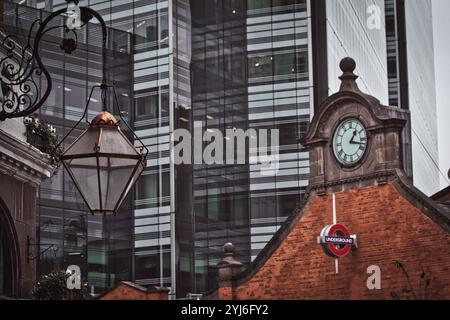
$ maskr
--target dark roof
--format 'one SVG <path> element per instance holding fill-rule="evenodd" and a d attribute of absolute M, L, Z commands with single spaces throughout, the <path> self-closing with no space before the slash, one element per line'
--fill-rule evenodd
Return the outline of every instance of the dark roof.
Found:
<path fill-rule="evenodd" d="M 442 199 L 449 199 L 449 200 L 443 200 L 450 205 L 450 190 L 450 186 L 447 187 L 442 190 L 431 196 L 430 198 L 434 200 L 434 201 L 441 202 Z"/>

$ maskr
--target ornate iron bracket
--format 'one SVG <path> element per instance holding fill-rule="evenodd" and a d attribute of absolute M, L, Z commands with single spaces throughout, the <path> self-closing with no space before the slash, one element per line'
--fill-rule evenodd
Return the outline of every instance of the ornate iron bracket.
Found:
<path fill-rule="evenodd" d="M 4 35 L 1 45 L 6 54 L 0 61 L 0 121 L 10 118 L 24 117 L 33 113 L 43 105 L 51 93 L 52 87 L 52 80 L 48 71 L 42 62 L 40 54 L 40 42 L 44 35 L 51 30 L 62 28 L 64 31 L 64 38 L 61 43 L 60 47 L 66 54 L 70 54 L 77 48 L 78 40 L 77 34 L 75 29 L 69 29 L 66 24 L 47 28 L 48 24 L 55 18 L 67 12 L 65 8 L 51 14 L 42 21 L 38 19 L 32 23 L 27 40 L 25 44 L 17 37 L 13 35 Z M 102 46 L 103 60 L 103 73 L 102 90 L 106 91 L 107 87 L 106 80 L 106 50 L 107 32 L 105 22 L 99 13 L 94 10 L 87 7 L 80 7 L 81 28 L 84 26 L 94 17 L 98 20 L 102 28 L 103 40 Z M 42 76 L 45 78 L 42 82 L 45 91 L 41 94 L 38 83 L 37 78 Z M 39 25 L 33 42 L 32 39 L 32 31 Z M 78 4 L 78 0 L 65 0 L 69 3 Z M 103 107 L 106 111 L 106 99 L 103 100 Z"/>
<path fill-rule="evenodd" d="M 56 256 L 56 253 L 59 249 L 57 245 L 56 244 L 36 243 L 32 242 L 30 236 L 27 236 L 26 244 L 27 254 L 27 263 L 31 263 L 29 262 L 36 259 L 51 249 L 53 249 Z M 42 251 L 39 251 L 38 254 L 34 256 L 31 256 L 31 249 L 29 249 L 33 246 L 35 246 L 40 250 L 41 245 L 47 246 L 47 248 Z"/>

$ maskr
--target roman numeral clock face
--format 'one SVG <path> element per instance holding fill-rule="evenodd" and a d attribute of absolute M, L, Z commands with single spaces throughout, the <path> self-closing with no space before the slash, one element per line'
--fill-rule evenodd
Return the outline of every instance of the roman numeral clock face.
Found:
<path fill-rule="evenodd" d="M 333 148 L 334 154 L 339 163 L 347 167 L 356 165 L 363 157 L 367 148 L 368 139 L 366 130 L 363 124 L 357 119 L 352 118 L 343 121 L 336 129 L 333 140 Z"/>

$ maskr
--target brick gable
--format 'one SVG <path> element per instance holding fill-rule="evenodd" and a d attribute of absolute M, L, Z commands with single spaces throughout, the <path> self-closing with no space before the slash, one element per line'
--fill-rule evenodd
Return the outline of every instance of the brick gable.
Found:
<path fill-rule="evenodd" d="M 303 211 L 300 218 L 268 259 L 252 276 L 240 281 L 232 288 L 219 288 L 217 294 L 218 299 L 390 299 L 396 295 L 401 298 L 413 298 L 450 299 L 450 237 L 448 232 L 433 221 L 399 192 L 394 184 L 389 184 L 345 191 L 336 194 L 337 208 L 337 221 L 347 227 L 351 233 L 358 236 L 359 249 L 339 260 L 339 274 L 335 274 L 335 267 L 333 259 L 326 256 L 317 242 L 317 237 L 323 227 L 332 223 L 332 195 L 314 197 L 310 203 Z M 366 284 L 368 276 L 366 270 L 371 265 L 378 265 L 381 269 L 381 290 L 368 290 Z M 400 261 L 408 273 L 411 285 L 408 285 L 407 276 L 396 266 L 395 261 Z M 412 286 L 413 292 L 406 293 L 401 291 Z M 426 279 L 430 279 L 428 289 L 424 290 Z"/>

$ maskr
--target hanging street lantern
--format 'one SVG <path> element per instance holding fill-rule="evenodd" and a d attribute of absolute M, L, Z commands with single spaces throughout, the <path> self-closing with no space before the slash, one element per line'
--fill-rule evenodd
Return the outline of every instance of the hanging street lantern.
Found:
<path fill-rule="evenodd" d="M 97 115 L 86 130 L 61 154 L 60 159 L 87 205 L 92 213 L 115 214 L 129 191 L 145 168 L 146 164 L 142 148 L 139 153 L 119 127 L 119 122 L 109 113 L 105 111 Z"/>
<path fill-rule="evenodd" d="M 3 71 L 0 81 L 3 93 L 7 93 L 0 106 L 0 121 L 12 118 L 25 117 L 37 111 L 46 101 L 52 91 L 52 79 L 41 58 L 39 45 L 43 36 L 50 30 L 62 28 L 64 36 L 60 48 L 68 55 L 77 49 L 78 45 L 77 31 L 95 17 L 102 28 L 102 40 L 103 76 L 101 85 L 93 86 L 82 116 L 55 148 L 55 154 L 59 153 L 59 159 L 66 169 L 92 214 L 116 214 L 120 206 L 146 166 L 146 157 L 149 151 L 123 118 L 115 88 L 107 83 L 107 48 L 107 31 L 105 21 L 97 11 L 87 7 L 78 7 L 79 0 L 66 0 L 68 8 L 55 11 L 42 20 L 38 19 L 32 23 L 26 45 L 19 46 L 21 40 L 13 36 L 6 36 L 1 44 L 7 52 L 6 57 L 0 61 L 0 67 Z M 95 88 L 101 88 L 103 111 L 89 123 L 89 127 L 68 147 L 60 154 L 58 149 L 77 126 L 87 117 L 89 104 Z M 111 108 L 116 107 L 120 122 L 107 110 L 107 92 L 112 88 L 114 100 Z M 137 149 L 120 128 L 119 123 L 123 123 L 141 147 Z M 55 18 L 59 19 L 61 15 L 67 16 L 67 23 L 47 28 L 48 24 Z M 35 26 L 39 26 L 33 41 L 31 37 Z M 43 76 L 40 82 L 33 80 L 36 75 Z"/>

